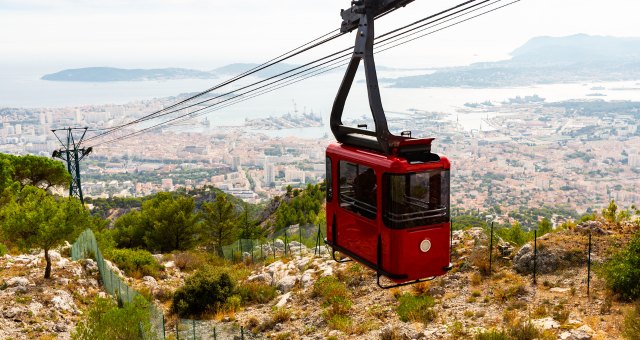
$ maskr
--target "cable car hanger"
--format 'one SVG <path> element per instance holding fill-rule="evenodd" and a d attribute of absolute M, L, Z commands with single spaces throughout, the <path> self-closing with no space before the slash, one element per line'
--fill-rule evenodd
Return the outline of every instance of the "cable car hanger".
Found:
<path fill-rule="evenodd" d="M 342 19 L 341 32 L 349 32 L 357 28 L 356 40 L 353 53 L 333 104 L 330 120 L 330 127 L 337 141 L 345 144 L 368 149 L 389 155 L 393 154 L 412 160 L 426 161 L 437 160 L 436 155 L 431 154 L 431 142 L 433 138 L 416 139 L 411 137 L 410 131 L 404 131 L 401 136 L 394 135 L 389 131 L 386 118 L 382 104 L 375 65 L 373 48 L 374 42 L 374 20 L 398 8 L 405 6 L 415 0 L 358 0 L 352 1 L 352 5 L 349 9 L 341 10 Z M 368 98 L 375 126 L 375 131 L 351 127 L 343 125 L 342 118 L 345 103 L 361 60 L 364 64 Z"/>
<path fill-rule="evenodd" d="M 333 104 L 330 120 L 330 127 L 338 143 L 327 147 L 327 236 L 325 243 L 332 247 L 332 258 L 339 262 L 356 261 L 376 271 L 378 286 L 385 289 L 428 281 L 451 270 L 451 241 L 449 207 L 449 160 L 431 153 L 431 143 L 434 138 L 411 138 L 411 131 L 403 131 L 400 136 L 392 134 L 389 130 L 381 99 L 374 59 L 374 20 L 414 1 L 412 0 L 355 0 L 349 9 L 341 11 L 342 20 L 341 32 L 346 33 L 357 29 L 354 49 Z M 355 127 L 346 126 L 341 122 L 345 103 L 361 60 L 364 64 L 369 104 L 375 125 L 375 130 L 366 130 L 366 124 Z M 416 188 L 429 194 L 427 199 L 413 197 Z M 394 281 L 395 285 L 382 285 L 380 279 L 382 275 Z M 349 259 L 337 260 L 336 251 L 345 254 Z M 351 171 L 342 169 L 344 164 L 356 166 Z M 361 191 L 367 184 L 369 189 L 364 196 Z"/>

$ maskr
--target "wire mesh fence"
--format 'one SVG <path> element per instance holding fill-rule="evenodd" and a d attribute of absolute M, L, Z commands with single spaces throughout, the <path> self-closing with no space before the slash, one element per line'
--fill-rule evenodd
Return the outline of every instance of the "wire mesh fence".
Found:
<path fill-rule="evenodd" d="M 235 262 L 246 261 L 263 261 L 269 258 L 275 258 L 301 255 L 309 253 L 320 255 L 329 251 L 324 244 L 325 227 L 312 225 L 293 225 L 277 231 L 270 238 L 254 239 L 240 239 L 222 249 L 224 258 Z M 227 323 L 210 320 L 178 319 L 174 326 L 166 327 L 163 311 L 154 304 L 148 302 L 149 314 L 149 325 L 140 325 L 140 338 L 147 339 L 261 339 L 263 338 L 247 331 L 235 323 Z M 109 261 L 105 260 L 97 244 L 95 236 L 91 230 L 87 228 L 77 239 L 72 246 L 71 253 L 73 261 L 90 258 L 94 259 L 99 269 L 100 280 L 106 292 L 115 297 L 119 304 L 132 303 L 136 297 L 142 297 L 140 293 L 131 288 L 113 267 Z"/>
<path fill-rule="evenodd" d="M 236 262 L 245 261 L 255 262 L 273 258 L 302 255 L 306 253 L 321 254 L 325 253 L 327 249 L 324 242 L 325 231 L 326 227 L 319 225 L 294 225 L 277 230 L 272 236 L 266 238 L 256 239 L 240 239 L 231 244 L 222 247 L 223 258 Z"/>
<path fill-rule="evenodd" d="M 100 279 L 106 292 L 115 297 L 119 305 L 133 302 L 135 298 L 141 295 L 130 287 L 104 258 L 97 244 L 96 238 L 91 230 L 87 229 L 79 236 L 72 246 L 71 251 L 72 259 L 75 261 L 88 258 L 92 258 L 95 260 L 99 270 Z M 148 303 L 150 321 L 149 325 L 141 325 L 140 330 L 141 339 L 164 339 L 164 316 L 161 310 L 152 303 Z"/>
<path fill-rule="evenodd" d="M 177 323 L 173 327 L 171 334 L 167 334 L 167 339 L 186 340 L 237 340 L 235 339 L 245 340 L 264 339 L 263 336 L 254 334 L 246 331 L 243 327 L 235 323 L 221 322 L 210 320 L 179 319 Z"/>

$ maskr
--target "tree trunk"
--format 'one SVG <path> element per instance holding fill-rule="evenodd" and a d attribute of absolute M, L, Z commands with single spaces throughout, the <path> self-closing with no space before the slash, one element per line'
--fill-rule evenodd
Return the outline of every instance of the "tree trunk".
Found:
<path fill-rule="evenodd" d="M 44 249 L 44 253 L 46 264 L 45 272 L 44 277 L 45 279 L 49 279 L 51 275 L 51 260 L 49 256 L 48 249 Z"/>

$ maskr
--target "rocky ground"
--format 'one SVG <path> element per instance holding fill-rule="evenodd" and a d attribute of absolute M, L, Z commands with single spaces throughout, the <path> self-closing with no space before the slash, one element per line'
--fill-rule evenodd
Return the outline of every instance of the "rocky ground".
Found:
<path fill-rule="evenodd" d="M 92 302 L 97 295 L 104 295 L 97 279 L 97 267 L 87 270 L 83 267 L 84 263 L 71 261 L 69 258 L 61 256 L 59 251 L 51 251 L 50 255 L 53 263 L 52 279 L 44 279 L 44 258 L 43 253 L 35 254 L 25 254 L 16 256 L 6 255 L 0 258 L 0 339 L 45 339 L 49 338 L 68 339 L 77 322 L 81 319 L 83 310 Z"/>
<path fill-rule="evenodd" d="M 352 262 L 336 264 L 325 250 L 318 257 L 305 247 L 300 255 L 298 244 L 292 245 L 293 255 L 286 259 L 271 260 L 264 264 L 250 264 L 238 270 L 246 271 L 245 281 L 265 283 L 277 287 L 278 296 L 269 303 L 247 306 L 234 312 L 212 315 L 212 323 L 242 326 L 249 332 L 256 331 L 258 337 L 281 339 L 443 339 L 464 339 L 488 329 L 509 329 L 520 322 L 530 322 L 542 331 L 544 339 L 620 339 L 624 312 L 631 307 L 612 298 L 598 277 L 592 274 L 588 296 L 586 264 L 588 237 L 583 227 L 546 235 L 538 240 L 537 275 L 535 285 L 531 274 L 532 246 L 526 246 L 506 254 L 494 253 L 491 276 L 488 271 L 487 237 L 480 228 L 454 232 L 454 271 L 427 283 L 388 290 L 377 288 L 374 273 Z M 53 279 L 42 279 L 44 263 L 42 254 L 0 257 L 0 339 L 69 338 L 71 331 L 93 299 L 104 294 L 98 281 L 97 268 L 92 260 L 75 262 L 53 251 Z M 179 259 L 172 255 L 157 255 L 166 270 L 157 278 L 126 279 L 137 290 L 155 298 L 156 303 L 164 309 L 169 330 L 173 321 L 169 311 L 171 293 L 191 274 L 179 269 Z M 347 284 L 352 303 L 347 313 L 352 325 L 338 330 L 331 327 L 322 313 L 326 308 L 312 290 L 316 281 L 323 276 L 334 276 Z M 397 314 L 398 298 L 405 292 L 432 296 L 435 302 L 433 308 L 435 318 L 429 322 L 402 322 Z M 612 231 L 601 225 L 589 226 L 593 236 L 592 260 L 597 263 L 624 244 L 629 235 L 623 231 Z"/>
<path fill-rule="evenodd" d="M 492 274 L 488 275 L 487 237 L 480 228 L 454 232 L 454 260 L 456 267 L 451 273 L 427 283 L 383 291 L 376 285 L 374 273 L 354 263 L 335 263 L 325 251 L 321 256 L 313 256 L 313 251 L 304 249 L 302 255 L 296 250 L 291 258 L 256 266 L 246 280 L 266 283 L 278 287 L 278 297 L 266 304 L 250 306 L 233 313 L 215 315 L 217 321 L 239 324 L 248 330 L 259 330 L 258 336 L 281 339 L 324 339 L 331 337 L 342 339 L 411 339 L 472 338 L 477 333 L 491 329 L 508 329 L 519 322 L 530 322 L 543 332 L 543 339 L 611 339 L 620 338 L 623 313 L 631 306 L 615 301 L 606 290 L 602 281 L 592 272 L 589 297 L 587 294 L 587 258 L 588 234 L 577 228 L 547 235 L 538 239 L 537 274 L 535 285 L 531 274 L 533 246 L 528 245 L 505 256 L 495 253 Z M 318 278 L 331 275 L 349 283 L 352 305 L 348 313 L 353 325 L 345 330 L 332 329 L 323 315 L 322 301 L 313 295 L 313 286 Z M 435 299 L 435 320 L 425 323 L 401 321 L 397 314 L 398 298 L 405 292 L 430 295 Z M 597 263 L 624 244 L 629 235 L 593 230 L 592 262 Z M 140 283 L 157 292 L 170 289 L 186 276 L 175 268 L 173 261 L 167 261 L 167 279 Z"/>

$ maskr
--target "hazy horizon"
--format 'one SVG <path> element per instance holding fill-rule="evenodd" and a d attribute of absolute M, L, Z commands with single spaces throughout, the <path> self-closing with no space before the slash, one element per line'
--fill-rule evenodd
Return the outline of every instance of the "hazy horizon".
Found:
<path fill-rule="evenodd" d="M 47 72 L 70 68 L 101 66 L 128 68 L 149 68 L 180 67 L 206 70 L 232 63 L 259 63 L 335 28 L 340 24 L 339 9 L 349 7 L 349 0 L 332 0 L 319 3 L 284 0 L 265 3 L 253 0 L 242 0 L 222 3 L 199 0 L 177 1 L 138 1 L 124 0 L 105 3 L 87 0 L 63 0 L 55 1 L 33 0 L 0 0 L 0 44 L 7 53 L 0 55 L 1 68 L 41 70 Z M 629 0 L 610 1 L 605 9 L 599 3 L 586 3 L 582 1 L 522 0 L 513 5 L 377 56 L 379 65 L 410 68 L 459 66 L 481 61 L 505 60 L 511 51 L 536 36 L 564 36 L 582 33 L 593 35 L 627 37 L 640 35 L 640 28 L 634 21 L 640 7 L 640 2 Z M 381 33 L 460 3 L 448 0 L 423 1 L 414 2 L 377 22 L 376 31 Z M 352 43 L 352 34 L 341 38 L 327 49 L 331 51 Z M 325 50 L 303 56 L 305 60 L 321 54 Z M 615 10 L 616 16 L 603 15 L 608 9 Z"/>

